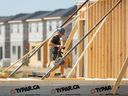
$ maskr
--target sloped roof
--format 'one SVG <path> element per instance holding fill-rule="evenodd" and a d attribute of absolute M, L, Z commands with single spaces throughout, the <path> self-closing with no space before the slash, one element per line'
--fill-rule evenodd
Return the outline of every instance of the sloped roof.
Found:
<path fill-rule="evenodd" d="M 47 16 L 51 11 L 38 11 L 30 15 L 28 19 L 37 19 L 42 18 Z"/>
<path fill-rule="evenodd" d="M 66 17 L 72 14 L 77 8 L 76 4 L 75 6 L 65 9 L 58 9 L 54 11 L 38 11 L 34 13 L 30 14 L 26 13 L 23 13 L 17 14 L 13 16 L 7 16 L 3 17 L 5 16 L 1 17 L 0 18 L 0 22 L 11 21 L 20 21 L 28 19 L 35 19 L 47 17 Z"/>
<path fill-rule="evenodd" d="M 0 17 L 0 22 L 5 22 L 11 19 L 13 16 L 4 16 Z"/>
<path fill-rule="evenodd" d="M 47 17 L 66 17 L 72 14 L 77 8 L 76 4 L 75 6 L 65 9 L 58 9 L 50 13 Z"/>
<path fill-rule="evenodd" d="M 11 21 L 24 20 L 30 17 L 31 14 L 21 13 L 22 14 L 18 14 L 14 16 L 12 16 L 14 17 L 9 20 Z"/>

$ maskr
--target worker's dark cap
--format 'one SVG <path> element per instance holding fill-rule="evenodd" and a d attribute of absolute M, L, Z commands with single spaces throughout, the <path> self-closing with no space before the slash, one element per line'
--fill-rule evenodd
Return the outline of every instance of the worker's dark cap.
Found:
<path fill-rule="evenodd" d="M 65 29 L 63 28 L 58 28 L 57 31 L 60 32 L 63 36 L 65 32 Z"/>

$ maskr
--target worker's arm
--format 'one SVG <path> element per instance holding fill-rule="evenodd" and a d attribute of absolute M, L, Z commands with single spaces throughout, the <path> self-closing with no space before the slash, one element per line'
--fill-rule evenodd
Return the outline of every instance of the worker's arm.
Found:
<path fill-rule="evenodd" d="M 49 46 L 56 47 L 60 48 L 58 49 L 63 49 L 65 47 L 58 44 L 56 44 L 56 40 L 57 42 L 59 38 L 55 37 L 53 37 L 49 42 Z"/>
<path fill-rule="evenodd" d="M 60 45 L 55 44 L 50 41 L 49 44 L 49 46 L 58 47 L 62 46 Z"/>

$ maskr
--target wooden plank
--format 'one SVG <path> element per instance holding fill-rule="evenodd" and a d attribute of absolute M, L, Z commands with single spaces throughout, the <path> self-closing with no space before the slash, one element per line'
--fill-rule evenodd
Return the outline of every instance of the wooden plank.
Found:
<path fill-rule="evenodd" d="M 94 78 L 94 69 L 95 67 L 93 61 L 94 63 L 94 56 L 93 58 L 94 53 L 94 49 L 93 42 L 90 46 L 91 48 L 90 52 L 91 50 L 91 55 L 90 53 L 91 57 L 91 67 L 92 65 L 91 70 L 91 75 L 92 73 L 91 77 Z M 91 10 L 92 12 L 91 21 L 92 19 L 91 25 L 91 29 L 94 24 L 94 15 L 95 17 L 94 10 L 95 12 L 94 7 L 94 5 Z M 90 41 L 94 33 L 94 29 L 90 35 L 91 36 L 89 41 Z M 93 4 L 93 3 L 92 2 L 92 4 Z"/>
<path fill-rule="evenodd" d="M 41 53 L 42 61 L 42 66 L 45 67 L 47 66 L 47 50 L 48 52 L 47 46 L 47 42 L 42 48 L 42 55 Z"/>
<path fill-rule="evenodd" d="M 108 20 L 106 22 L 106 27 L 105 31 L 107 35 L 106 40 L 107 41 L 106 48 L 107 53 L 106 54 L 106 66 L 107 64 L 106 69 L 106 78 L 108 78 L 109 74 L 108 76 L 108 71 L 110 71 L 109 68 L 110 67 L 109 58 L 110 53 L 109 48 L 110 47 L 109 44 L 110 35 L 109 37 L 110 33 L 110 29 L 109 25 L 110 17 L 112 15 L 109 14 Z M 106 2 L 106 10 L 107 12 L 110 6 L 109 2 L 111 1 L 109 0 Z"/>
<path fill-rule="evenodd" d="M 102 78 L 105 78 L 106 76 L 106 71 L 105 58 L 105 48 L 106 50 L 105 45 L 106 44 L 105 41 L 106 41 L 105 38 L 105 26 L 103 26 L 102 31 L 102 63 L 103 69 Z M 106 10 L 105 6 L 105 2 L 107 1 L 103 1 L 102 5 L 103 4 L 102 6 L 104 7 L 102 8 L 103 16 L 106 12 L 105 8 Z"/>
<path fill-rule="evenodd" d="M 103 44 L 104 48 L 103 46 L 104 50 L 104 65 L 105 71 L 104 69 L 104 74 L 103 78 L 107 78 L 107 55 L 108 53 L 107 48 L 108 44 L 107 46 L 108 42 L 108 39 L 107 41 L 108 37 L 107 24 L 107 22 L 105 22 L 104 31 L 103 30 L 104 35 L 103 33 L 104 42 L 104 46 Z M 109 1 L 104 1 L 104 15 L 108 10 L 107 2 Z"/>
<path fill-rule="evenodd" d="M 95 68 L 94 59 L 95 61 L 94 54 L 95 54 L 94 49 L 94 42 L 92 42 L 91 47 L 91 55 L 92 59 L 91 60 L 92 72 L 92 78 L 95 78 Z M 93 5 L 92 10 L 92 26 L 94 26 L 95 22 L 94 17 L 95 19 L 95 10 Z M 94 32 L 95 28 L 92 32 L 91 36 L 90 41 L 91 39 L 92 38 L 95 31 Z M 93 4 L 93 3 L 92 2 L 92 4 Z"/>
<path fill-rule="evenodd" d="M 65 46 L 64 55 L 66 53 L 73 39 L 75 33 L 77 30 L 78 22 L 77 20 L 71 32 L 70 33 L 70 34 L 64 46 Z"/>
<path fill-rule="evenodd" d="M 97 78 L 101 77 L 100 76 L 99 72 L 100 72 L 99 68 L 100 70 L 100 34 L 102 33 L 99 33 L 97 37 L 97 55 L 96 53 L 97 59 Z M 98 10 L 97 16 L 97 20 L 101 19 L 100 18 L 100 10 L 101 6 L 100 8 L 100 3 L 96 6 L 98 7 L 97 11 Z M 101 31 L 101 30 L 100 29 L 100 31 Z"/>
<path fill-rule="evenodd" d="M 118 37 L 119 41 L 118 45 L 119 51 L 119 55 L 118 53 L 119 59 L 118 57 L 119 61 L 118 71 L 117 75 L 119 72 L 120 69 L 121 71 L 121 67 L 123 63 L 122 60 L 122 5 L 120 3 L 119 5 L 118 9 L 119 7 L 117 16 L 119 16 L 118 20 L 119 22 L 118 21 L 118 26 L 119 30 L 118 28 L 119 34 L 119 39 Z"/>
<path fill-rule="evenodd" d="M 116 93 L 119 86 L 124 75 L 127 69 L 128 65 L 128 58 L 127 58 L 124 63 L 122 68 L 121 69 L 121 70 L 115 83 L 114 84 L 113 88 L 112 89 L 112 94 L 115 94 Z"/>
<path fill-rule="evenodd" d="M 119 14 L 117 14 L 119 10 L 118 11 L 118 6 L 117 6 L 114 11 L 114 16 L 115 20 L 114 27 L 115 25 L 114 29 L 115 33 L 114 36 L 115 34 L 115 39 L 114 40 L 115 42 L 115 46 L 114 50 L 115 48 L 114 53 L 115 59 L 114 63 L 115 61 L 114 66 L 115 70 L 114 74 L 115 72 L 114 77 L 117 77 L 118 67 L 119 63 L 118 65 L 118 50 L 119 52 L 118 47 L 118 31 L 119 33 L 118 26 L 117 22 L 118 24 L 118 20 L 117 15 Z"/>
<path fill-rule="evenodd" d="M 92 69 L 93 74 L 93 78 L 95 78 L 97 74 L 96 69 L 96 65 L 97 67 L 96 62 L 96 38 L 92 43 L 92 54 L 93 58 L 92 56 L 93 60 L 92 62 L 93 66 L 93 71 Z M 97 14 L 96 10 L 96 6 L 93 6 L 93 27 L 95 23 L 96 24 L 97 23 L 96 18 Z M 96 31 L 99 26 L 97 27 L 93 30 L 93 34 L 91 38 L 93 37 L 96 32 Z"/>
<path fill-rule="evenodd" d="M 84 21 L 79 20 L 78 23 L 78 40 L 79 40 L 84 36 L 84 32 L 83 27 L 84 29 L 83 22 Z M 82 77 L 83 75 L 83 63 L 84 63 L 82 58 L 79 62 L 78 66 L 77 67 L 77 77 Z M 82 43 L 78 45 L 78 58 L 80 56 L 84 48 L 84 43 L 82 41 Z"/>
<path fill-rule="evenodd" d="M 126 14 L 125 16 L 126 12 L 125 7 L 124 2 L 125 4 L 124 0 L 123 0 L 121 4 L 122 6 L 122 12 L 121 10 L 122 18 L 122 51 L 123 55 L 122 56 L 122 64 L 123 62 L 127 57 L 126 52 L 126 32 L 127 34 L 126 29 Z M 126 73 L 125 76 L 126 78 Z M 128 6 L 127 4 L 126 6 Z"/>
<path fill-rule="evenodd" d="M 89 52 L 90 51 L 89 55 L 90 55 L 89 59 L 90 57 L 90 77 L 93 78 L 93 72 L 92 72 L 94 65 L 93 67 L 92 60 L 93 62 L 92 53 L 93 55 L 92 50 L 92 43 L 90 46 Z M 92 28 L 93 22 L 93 8 L 91 8 L 90 13 L 90 30 Z M 91 33 L 89 39 L 90 40 L 92 36 L 93 33 Z M 92 4 L 92 3 L 91 2 L 91 4 Z"/>
<path fill-rule="evenodd" d="M 50 53 L 49 49 L 50 51 L 49 47 L 50 48 L 49 44 L 50 40 L 49 39 L 47 46 L 47 51 L 48 49 L 47 54 L 47 65 L 50 66 L 50 61 L 51 63 L 50 58 Z"/>
<path fill-rule="evenodd" d="M 111 64 L 110 59 L 111 61 L 110 57 L 111 59 L 111 50 L 110 52 L 111 48 L 111 25 L 109 24 L 113 24 L 111 22 L 111 14 L 110 14 L 107 21 L 107 27 L 106 32 L 108 33 L 107 36 L 107 78 L 111 78 L 111 73 L 110 75 L 111 71 Z M 107 5 L 108 6 L 107 9 L 108 11 L 111 7 L 111 2 L 112 1 L 108 0 Z"/>
<path fill-rule="evenodd" d="M 85 55 L 84 58 L 84 77 L 87 77 L 88 71 L 88 50 L 87 50 Z M 88 32 L 88 21 L 87 23 L 88 17 L 88 10 L 85 14 L 84 12 L 85 16 L 85 21 L 86 19 L 85 24 L 85 33 Z M 88 36 L 87 39 L 84 40 L 85 44 L 86 45 L 84 45 L 85 47 L 88 42 Z M 85 8 L 89 6 L 87 4 L 87 6 Z"/>
<path fill-rule="evenodd" d="M 106 77 L 111 78 L 112 78 L 112 12 L 109 16 L 108 23 L 108 29 L 107 30 L 109 34 L 108 35 L 108 46 L 109 44 L 108 49 L 108 68 L 107 72 L 108 76 Z M 109 0 L 108 5 L 109 5 L 108 10 L 112 7 L 112 2 L 113 1 Z"/>
<path fill-rule="evenodd" d="M 87 53 L 85 57 L 85 65 L 84 69 L 86 70 L 84 70 L 85 74 L 84 77 L 88 78 L 89 70 L 88 71 L 89 67 L 89 50 L 88 48 Z M 89 17 L 89 10 L 85 13 L 86 17 L 86 22 L 87 20 L 86 25 L 86 30 L 84 31 L 88 32 L 89 28 L 89 21 L 88 23 Z M 89 40 L 89 36 L 88 35 L 87 40 L 85 40 L 87 44 Z M 90 6 L 89 5 L 88 3 L 86 7 Z"/>
<path fill-rule="evenodd" d="M 104 73 L 104 69 L 103 58 L 104 58 L 103 53 L 104 55 L 103 48 L 103 43 L 104 45 L 103 38 L 104 40 L 103 35 L 103 28 L 101 28 L 102 33 L 101 31 L 100 36 L 101 40 L 100 38 L 101 41 L 100 42 L 101 50 L 100 48 L 101 53 L 100 58 L 100 62 L 101 72 L 98 74 L 100 74 L 100 78 L 103 78 Z M 101 2 L 101 11 L 100 18 L 103 16 L 104 8 L 103 4 L 104 2 L 105 1 Z"/>
<path fill-rule="evenodd" d="M 115 63 L 115 16 L 114 18 L 115 11 L 113 11 L 112 14 L 112 28 L 111 26 L 112 30 L 112 35 L 111 33 L 112 37 L 112 78 L 116 77 L 115 76 L 115 65 L 114 67 Z M 112 5 L 114 4 L 113 2 Z"/>
<path fill-rule="evenodd" d="M 128 0 L 125 0 L 126 4 L 125 2 L 125 6 L 126 8 L 125 9 L 126 14 L 125 13 L 126 20 L 126 24 L 125 28 L 126 28 L 127 37 L 126 41 L 128 41 L 128 11 L 127 12 L 126 10 L 128 10 L 128 6 L 127 7 L 128 3 Z M 127 45 L 127 56 L 128 54 L 128 43 L 126 43 Z"/>
<path fill-rule="evenodd" d="M 90 68 L 91 64 L 91 60 L 90 56 L 91 58 L 90 53 L 90 47 L 88 50 L 88 65 L 87 63 L 88 67 L 87 70 L 88 70 L 87 74 L 87 78 L 90 78 L 91 76 L 91 66 Z M 91 7 L 88 11 L 88 15 L 87 13 L 88 17 L 87 21 L 88 23 L 88 31 L 91 27 L 91 9 L 92 9 Z M 90 39 L 90 34 L 88 37 L 88 42 Z M 87 5 L 90 6 L 90 4 Z"/>
<path fill-rule="evenodd" d="M 125 10 L 128 10 L 128 0 L 126 0 L 124 1 L 125 11 L 125 18 L 126 24 L 125 22 L 126 27 L 125 25 L 126 31 L 125 30 L 126 33 L 126 54 L 128 57 L 128 11 Z M 127 78 L 128 76 L 128 69 L 127 71 Z"/>
<path fill-rule="evenodd" d="M 97 36 L 96 35 L 94 42 L 93 40 L 94 44 L 94 62 L 95 68 L 94 72 L 94 74 L 95 72 L 94 77 L 97 77 L 97 39 L 98 33 Z M 97 16 L 98 13 L 97 12 L 98 9 L 97 6 L 98 8 L 97 3 L 94 8 L 96 10 L 94 11 L 95 17 L 94 15 L 95 19 L 94 17 L 95 23 L 98 21 Z M 95 28 L 94 32 L 96 32 L 96 30 L 99 28 Z M 96 33 L 94 33 L 94 34 L 95 34 Z"/>

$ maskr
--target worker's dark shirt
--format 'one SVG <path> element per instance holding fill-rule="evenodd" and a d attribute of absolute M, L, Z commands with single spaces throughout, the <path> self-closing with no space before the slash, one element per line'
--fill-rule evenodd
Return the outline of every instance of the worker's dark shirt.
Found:
<path fill-rule="evenodd" d="M 51 42 L 52 43 L 57 45 L 61 45 L 60 41 L 60 37 L 57 35 L 56 35 L 52 37 Z M 53 51 L 53 54 L 58 54 L 58 47 L 51 47 Z"/>

